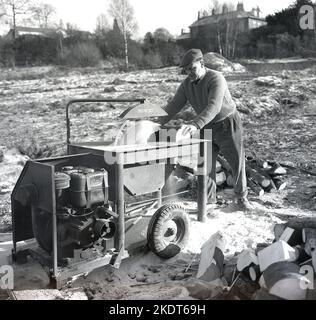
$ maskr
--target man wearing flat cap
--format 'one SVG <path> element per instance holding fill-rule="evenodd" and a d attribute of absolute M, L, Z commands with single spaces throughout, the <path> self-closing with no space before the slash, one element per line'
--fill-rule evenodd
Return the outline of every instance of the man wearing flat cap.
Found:
<path fill-rule="evenodd" d="M 164 110 L 169 114 L 165 122 L 167 122 L 181 110 L 188 101 L 191 104 L 197 115 L 191 123 L 182 126 L 183 135 L 192 134 L 197 130 L 212 129 L 212 162 L 208 164 L 208 170 L 211 178 L 208 183 L 209 197 L 209 202 L 216 202 L 216 161 L 220 151 L 228 162 L 230 164 L 235 181 L 235 185 L 234 189 L 239 209 L 247 211 L 253 209 L 247 198 L 247 186 L 245 168 L 245 159 L 242 134 L 242 125 L 239 113 L 229 91 L 227 83 L 223 75 L 219 72 L 209 69 L 205 67 L 201 50 L 197 49 L 191 49 L 185 53 L 180 65 L 187 76 L 178 88 L 174 97 L 168 103 Z"/>

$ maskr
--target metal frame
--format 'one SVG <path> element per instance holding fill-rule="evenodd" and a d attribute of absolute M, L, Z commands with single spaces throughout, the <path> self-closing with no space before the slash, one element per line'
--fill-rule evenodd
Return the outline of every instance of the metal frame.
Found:
<path fill-rule="evenodd" d="M 125 254 L 125 215 L 126 211 L 125 207 L 124 190 L 124 165 L 133 166 L 142 163 L 148 163 L 152 161 L 162 160 L 166 164 L 174 164 L 175 157 L 188 156 L 198 153 L 199 157 L 198 168 L 199 172 L 198 181 L 198 197 L 197 201 L 198 209 L 198 221 L 205 222 L 206 218 L 207 184 L 207 150 L 208 140 L 198 139 L 194 139 L 189 142 L 167 143 L 160 143 L 132 148 L 119 146 L 115 149 L 108 149 L 105 145 L 87 143 L 79 144 L 70 144 L 70 128 L 69 109 L 71 105 L 75 103 L 98 102 L 131 102 L 144 103 L 146 99 L 79 99 L 69 101 L 66 107 L 67 145 L 67 152 L 68 156 L 57 158 L 40 160 L 36 162 L 30 161 L 23 171 L 24 174 L 31 163 L 36 168 L 39 166 L 51 167 L 51 180 L 53 208 L 49 211 L 52 215 L 52 238 L 53 244 L 51 281 L 57 286 L 60 279 L 64 278 L 68 271 L 58 269 L 57 222 L 57 214 L 55 204 L 55 195 L 53 175 L 54 173 L 54 162 L 60 160 L 75 159 L 78 157 L 85 157 L 110 154 L 115 156 L 115 163 L 112 165 L 105 163 L 106 168 L 111 166 L 114 174 L 114 179 L 113 183 L 115 187 L 114 194 L 115 211 L 118 216 L 118 226 L 117 233 L 114 239 L 114 246 L 117 252 L 113 253 L 114 260 L 114 266 L 118 267 Z M 96 261 L 88 261 L 87 266 L 84 261 L 77 265 L 79 274 L 82 268 L 92 270 L 97 267 L 109 263 L 109 255 Z M 159 208 L 162 204 L 162 193 L 159 189 L 156 193 Z M 21 184 L 23 179 L 22 174 L 15 188 L 15 193 Z M 16 240 L 14 235 L 14 254 L 16 255 Z M 69 270 L 70 274 L 75 270 Z"/>

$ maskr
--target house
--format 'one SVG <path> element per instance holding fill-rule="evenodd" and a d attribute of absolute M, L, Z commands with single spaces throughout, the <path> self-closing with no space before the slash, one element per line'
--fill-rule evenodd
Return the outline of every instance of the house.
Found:
<path fill-rule="evenodd" d="M 54 37 L 56 34 L 60 34 L 64 39 L 66 37 L 66 33 L 65 30 L 58 28 L 57 29 L 51 28 L 41 28 L 27 27 L 23 27 L 17 26 L 15 29 L 15 38 L 17 38 L 25 35 L 34 36 L 38 36 L 48 38 Z M 14 30 L 12 27 L 6 36 L 6 38 L 14 38 Z"/>
<path fill-rule="evenodd" d="M 227 6 L 225 3 L 222 7 L 222 12 L 217 14 L 213 8 L 211 15 L 206 12 L 198 12 L 198 19 L 194 23 L 190 25 L 190 32 L 186 33 L 182 31 L 181 34 L 177 39 L 177 41 L 182 42 L 188 40 L 200 39 L 205 38 L 216 38 L 218 31 L 220 25 L 224 23 L 230 25 L 231 32 L 237 32 L 239 33 L 248 32 L 252 29 L 257 28 L 263 26 L 267 24 L 265 19 L 260 17 L 260 8 L 258 7 L 253 9 L 249 12 L 245 11 L 243 3 L 238 3 L 235 11 L 229 11 Z"/>

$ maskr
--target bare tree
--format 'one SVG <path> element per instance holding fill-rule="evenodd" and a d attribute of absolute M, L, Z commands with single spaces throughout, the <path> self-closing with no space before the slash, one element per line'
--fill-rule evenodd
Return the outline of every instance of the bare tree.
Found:
<path fill-rule="evenodd" d="M 28 13 L 29 13 L 30 8 L 31 4 L 31 0 L 0 0 L 0 4 L 4 7 L 5 11 L 5 15 L 9 16 L 12 19 L 13 39 L 17 38 L 16 37 L 16 33 L 17 17 L 20 15 L 24 15 Z"/>
<path fill-rule="evenodd" d="M 106 15 L 105 14 L 101 14 L 97 17 L 96 26 L 96 32 L 101 32 L 108 31 L 110 28 L 110 26 Z"/>
<path fill-rule="evenodd" d="M 128 38 L 132 33 L 136 31 L 137 27 L 136 21 L 134 17 L 134 10 L 132 6 L 129 2 L 129 0 L 111 0 L 110 3 L 109 12 L 112 17 L 117 20 L 118 25 L 123 35 L 125 51 L 125 58 L 126 70 L 130 69 L 129 68 L 128 49 Z"/>
<path fill-rule="evenodd" d="M 56 9 L 50 4 L 41 2 L 37 5 L 32 6 L 30 9 L 32 12 L 32 16 L 33 20 L 35 20 L 39 27 L 49 28 L 48 27 L 52 25 L 52 21 L 56 13 Z"/>

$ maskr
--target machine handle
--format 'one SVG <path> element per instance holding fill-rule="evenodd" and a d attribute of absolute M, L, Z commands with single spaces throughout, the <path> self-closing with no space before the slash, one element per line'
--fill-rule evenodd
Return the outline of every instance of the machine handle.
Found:
<path fill-rule="evenodd" d="M 69 109 L 70 105 L 75 103 L 79 103 L 104 102 L 108 102 L 112 103 L 121 102 L 126 103 L 128 102 L 144 104 L 146 99 L 142 98 L 138 99 L 79 99 L 71 100 L 67 103 L 66 108 L 66 118 L 67 138 L 67 149 L 69 152 L 70 136 L 70 128 Z"/>

